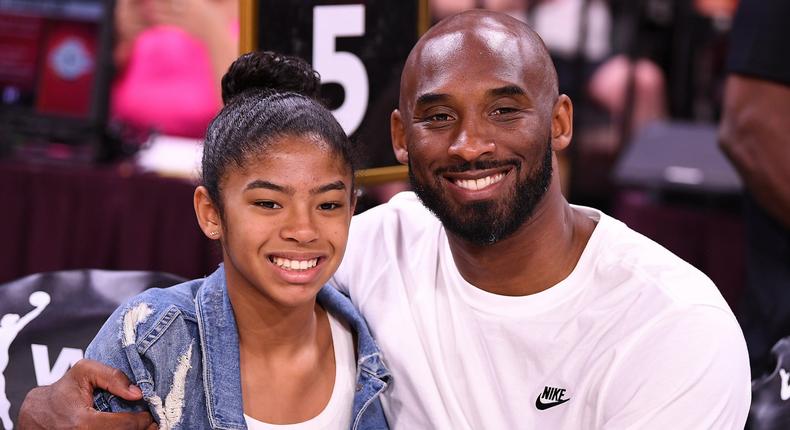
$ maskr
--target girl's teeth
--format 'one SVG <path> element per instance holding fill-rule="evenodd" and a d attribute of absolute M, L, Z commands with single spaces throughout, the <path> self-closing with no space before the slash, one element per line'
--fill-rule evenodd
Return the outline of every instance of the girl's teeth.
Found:
<path fill-rule="evenodd" d="M 289 270 L 306 270 L 315 267 L 317 264 L 318 258 L 307 260 L 292 260 L 284 258 L 278 257 L 272 257 L 272 262 L 279 267 Z"/>

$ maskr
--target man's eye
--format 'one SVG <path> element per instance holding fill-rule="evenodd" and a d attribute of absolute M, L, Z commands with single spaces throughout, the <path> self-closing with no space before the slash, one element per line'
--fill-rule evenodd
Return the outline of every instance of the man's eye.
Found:
<path fill-rule="evenodd" d="M 443 122 L 452 120 L 452 118 L 449 114 L 443 113 L 438 113 L 429 116 L 425 118 L 426 121 L 431 122 Z"/>
<path fill-rule="evenodd" d="M 273 201 L 263 200 L 259 201 L 255 201 L 254 204 L 256 206 L 267 209 L 279 209 L 283 207 L 277 203 Z"/>
<path fill-rule="evenodd" d="M 501 107 L 503 108 L 498 108 L 493 111 L 492 115 L 496 116 L 500 116 L 513 113 L 519 111 L 519 109 L 507 107 Z"/>
<path fill-rule="evenodd" d="M 319 205 L 319 209 L 324 210 L 332 210 L 337 209 L 341 207 L 341 204 L 340 204 L 336 202 L 326 202 L 328 203 L 323 203 Z"/>
<path fill-rule="evenodd" d="M 454 118 L 451 114 L 445 113 L 434 113 L 430 114 L 418 115 L 414 117 L 414 123 L 420 123 L 431 124 L 448 122 L 454 120 Z"/>

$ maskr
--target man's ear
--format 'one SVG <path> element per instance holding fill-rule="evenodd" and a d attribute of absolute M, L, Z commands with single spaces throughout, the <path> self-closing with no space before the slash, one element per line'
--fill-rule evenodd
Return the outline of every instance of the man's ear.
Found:
<path fill-rule="evenodd" d="M 400 111 L 397 109 L 391 113 L 391 137 L 393 149 L 396 158 L 401 164 L 408 165 L 408 153 L 406 145 L 405 130 L 403 120 Z"/>
<path fill-rule="evenodd" d="M 193 200 L 194 207 L 197 219 L 201 229 L 209 239 L 221 239 L 223 231 L 218 208 L 213 202 L 210 197 L 207 189 L 203 186 L 198 186 L 195 190 Z"/>
<path fill-rule="evenodd" d="M 561 94 L 556 101 L 552 112 L 551 131 L 551 144 L 552 150 L 556 152 L 565 149 L 570 143 L 573 132 L 573 107 L 570 99 L 566 94 Z"/>
<path fill-rule="evenodd" d="M 357 188 L 355 187 L 351 190 L 350 211 L 352 217 L 355 212 L 358 199 Z"/>

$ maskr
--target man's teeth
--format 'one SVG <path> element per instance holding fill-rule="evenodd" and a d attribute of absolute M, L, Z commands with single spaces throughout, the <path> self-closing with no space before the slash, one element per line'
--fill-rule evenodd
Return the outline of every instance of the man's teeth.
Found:
<path fill-rule="evenodd" d="M 472 190 L 479 190 L 501 181 L 505 175 L 504 173 L 497 173 L 497 174 L 477 179 L 459 179 L 455 180 L 455 184 L 460 187 L 465 189 Z"/>
<path fill-rule="evenodd" d="M 311 259 L 307 260 L 294 260 L 278 257 L 272 257 L 271 261 L 279 267 L 290 270 L 306 270 L 315 267 L 317 264 L 318 258 Z"/>

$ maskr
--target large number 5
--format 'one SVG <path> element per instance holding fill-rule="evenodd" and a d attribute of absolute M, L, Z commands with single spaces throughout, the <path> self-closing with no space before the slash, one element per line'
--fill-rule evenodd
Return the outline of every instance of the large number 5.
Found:
<path fill-rule="evenodd" d="M 367 108 L 369 92 L 368 76 L 363 62 L 353 53 L 336 51 L 336 37 L 363 36 L 365 32 L 365 12 L 364 5 L 331 5 L 329 6 L 315 6 L 313 17 L 314 22 L 313 41 L 313 66 L 321 75 L 323 83 L 338 83 L 344 88 L 345 97 L 342 105 L 332 112 L 347 134 L 352 134 L 361 123 Z"/>

